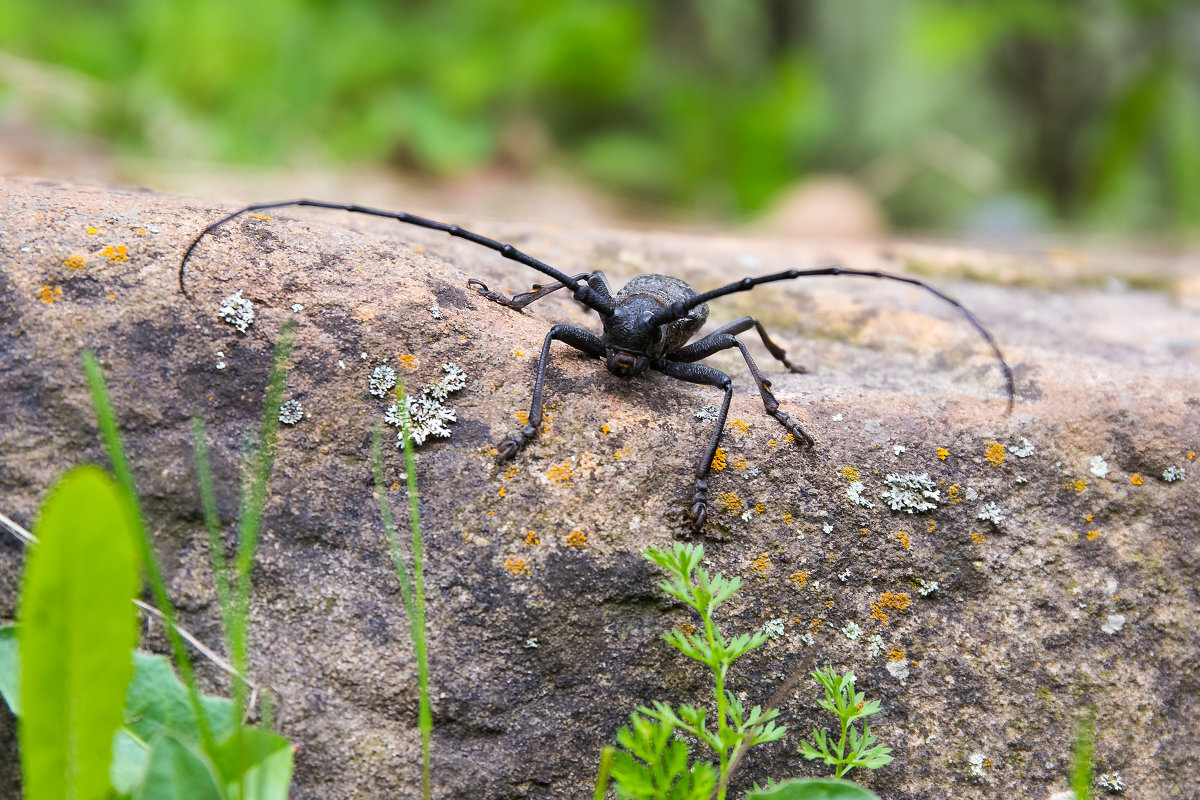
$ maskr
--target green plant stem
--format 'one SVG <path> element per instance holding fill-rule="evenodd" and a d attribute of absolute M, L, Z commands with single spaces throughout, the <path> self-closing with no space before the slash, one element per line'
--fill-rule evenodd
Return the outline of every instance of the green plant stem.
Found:
<path fill-rule="evenodd" d="M 273 467 L 279 422 L 279 410 L 286 384 L 287 363 L 290 358 L 296 322 L 290 319 L 281 326 L 275 348 L 266 393 L 257 449 L 252 463 L 250 480 L 246 490 L 239 527 L 238 549 L 235 557 L 234 588 L 231 617 L 228 627 L 230 653 L 233 664 L 239 675 L 233 682 L 235 707 L 240 721 L 246 713 L 246 684 L 243 676 L 248 675 L 248 627 L 250 576 L 260 533 L 267 486 Z"/>
<path fill-rule="evenodd" d="M 226 643 L 227 653 L 229 645 L 229 627 L 232 615 L 229 580 L 223 542 L 220 531 L 220 522 L 216 504 L 214 487 L 203 419 L 199 414 L 192 416 L 192 429 L 193 449 L 198 481 L 208 537 L 210 556 L 212 562 Z"/>
<path fill-rule="evenodd" d="M 136 486 L 126 457 L 110 399 L 100 366 L 94 354 L 89 349 L 82 352 L 82 360 L 97 417 L 124 500 L 129 518 L 137 533 L 134 538 L 139 551 L 142 566 L 164 620 L 164 626 L 176 665 L 187 688 L 189 703 L 196 718 L 204 748 L 210 752 L 215 750 L 215 744 L 209 724 L 201 704 L 192 663 L 175 624 L 175 613 L 140 507 Z"/>
<path fill-rule="evenodd" d="M 425 595 L 423 565 L 423 543 L 420 530 L 419 502 L 410 422 L 404 401 L 405 393 L 403 381 L 398 380 L 395 392 L 404 434 L 405 469 L 412 539 L 412 585 L 402 555 L 383 477 L 381 453 L 381 430 L 376 428 L 372 442 L 372 462 L 378 500 L 404 604 L 409 620 L 414 653 L 417 664 L 419 697 L 418 722 L 422 745 L 422 787 L 424 800 L 431 800 L 431 740 L 432 720 L 429 690 L 429 676 L 425 613 Z"/>
<path fill-rule="evenodd" d="M 594 800 L 604 800 L 609 782 L 610 778 L 612 763 L 615 755 L 615 749 L 610 746 L 602 748 L 594 795 Z"/>

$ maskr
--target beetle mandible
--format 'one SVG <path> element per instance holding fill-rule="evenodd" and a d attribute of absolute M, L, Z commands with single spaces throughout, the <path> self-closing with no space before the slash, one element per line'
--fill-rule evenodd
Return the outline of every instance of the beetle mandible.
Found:
<path fill-rule="evenodd" d="M 205 235 L 243 214 L 293 206 L 305 206 L 377 216 L 438 231 L 484 246 L 555 279 L 553 284 L 534 284 L 531 291 L 509 298 L 472 279 L 467 284 L 485 298 L 517 310 L 557 290 L 567 287 L 577 301 L 599 314 L 604 331 L 600 337 L 582 328 L 558 324 L 547 333 L 539 358 L 528 423 L 497 444 L 498 463 L 512 459 L 534 439 L 541 424 L 544 381 L 552 342 L 560 341 L 592 357 L 604 359 L 607 371 L 621 378 L 635 378 L 649 369 L 679 380 L 719 388 L 724 394 L 715 431 L 694 470 L 695 483 L 688 510 L 694 531 L 700 531 L 708 515 L 707 476 L 720 443 L 733 394 L 732 381 L 724 372 L 697 362 L 721 350 L 737 347 L 753 376 L 766 412 L 780 423 L 801 447 L 814 445 L 812 437 L 779 408 L 770 385 L 738 335 L 754 329 L 770 354 L 794 373 L 807 371 L 791 362 L 755 317 L 742 317 L 689 344 L 708 318 L 708 301 L 768 283 L 814 276 L 857 276 L 893 280 L 919 287 L 956 307 L 988 344 L 1003 370 L 1011 415 L 1015 396 L 1013 374 L 991 334 L 970 311 L 952 297 L 915 278 L 878 271 L 850 269 L 834 265 L 802 270 L 796 269 L 743 279 L 702 293 L 680 279 L 658 274 L 638 275 L 614 294 L 601 271 L 568 275 L 504 243 L 452 225 L 409 214 L 347 204 L 302 199 L 251 205 L 231 213 L 206 227 L 190 244 L 179 263 L 179 286 L 185 297 L 184 271 L 188 258 Z"/>

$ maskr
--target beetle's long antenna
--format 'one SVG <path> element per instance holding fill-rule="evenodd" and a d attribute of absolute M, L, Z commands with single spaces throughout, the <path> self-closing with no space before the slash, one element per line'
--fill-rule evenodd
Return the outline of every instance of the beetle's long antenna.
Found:
<path fill-rule="evenodd" d="M 878 271 L 857 270 L 835 266 L 803 270 L 794 269 L 757 277 L 746 277 L 739 281 L 700 294 L 687 300 L 675 302 L 658 311 L 651 320 L 652 324 L 660 325 L 684 318 L 692 308 L 722 296 L 751 289 L 760 284 L 814 276 L 859 276 L 892 280 L 920 287 L 957 308 L 990 346 L 1003 371 L 1008 395 L 1007 413 L 1011 415 L 1015 400 L 1014 378 L 1011 370 L 992 335 L 973 314 L 958 301 L 934 287 L 915 278 Z"/>
<path fill-rule="evenodd" d="M 516 249 L 512 246 L 452 225 L 401 212 L 394 212 L 355 205 L 339 204 L 305 199 L 251 205 L 229 214 L 206 227 L 190 244 L 181 259 L 178 279 L 181 292 L 190 299 L 184 284 L 184 271 L 188 259 L 202 238 L 224 224 L 246 213 L 295 206 L 303 206 L 351 212 L 391 219 L 404 223 L 444 232 L 452 236 L 464 239 L 491 249 L 505 257 L 530 267 L 559 281 L 573 292 L 576 299 L 606 318 L 613 313 L 612 303 L 593 290 L 585 283 L 581 283 L 558 270 Z"/>

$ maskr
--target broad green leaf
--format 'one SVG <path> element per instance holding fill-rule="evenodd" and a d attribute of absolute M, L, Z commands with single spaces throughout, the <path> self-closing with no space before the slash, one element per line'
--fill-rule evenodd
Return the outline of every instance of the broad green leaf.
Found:
<path fill-rule="evenodd" d="M 134 800 L 223 800 L 214 769 L 201 755 L 170 735 L 165 735 L 156 742 L 151 751 L 144 782 L 133 794 Z"/>
<path fill-rule="evenodd" d="M 258 729 L 245 728 L 234 732 L 225 740 L 219 743 L 213 760 L 225 784 L 229 800 L 286 800 L 292 773 L 292 751 L 290 742 L 281 735 Z"/>
<path fill-rule="evenodd" d="M 150 756 L 150 751 L 146 743 L 136 737 L 128 728 L 122 727 L 115 734 L 112 745 L 113 757 L 109 773 L 112 785 L 115 790 L 122 793 L 132 793 L 144 780 Z"/>
<path fill-rule="evenodd" d="M 187 690 L 177 677 L 170 663 L 165 657 L 138 652 L 134 656 L 135 671 L 126 695 L 124 712 L 127 725 L 133 734 L 145 742 L 152 742 L 163 732 L 171 733 L 184 743 L 194 744 L 200 741 L 199 727 L 189 700 Z M 223 738 L 233 730 L 235 717 L 234 704 L 227 699 L 202 695 L 201 704 L 215 738 Z"/>
<path fill-rule="evenodd" d="M 138 589 L 138 570 L 128 510 L 115 483 L 97 466 L 82 466 L 71 471 L 56 485 L 42 507 L 36 533 L 39 541 L 29 549 L 19 609 L 19 628 L 22 714 L 19 727 L 24 796 L 29 800 L 102 797 L 109 792 L 109 770 L 113 737 L 122 720 L 121 707 L 132 672 L 131 654 L 136 642 L 136 619 L 131 601 Z"/>
<path fill-rule="evenodd" d="M 19 652 L 17 642 L 15 625 L 0 626 L 0 696 L 4 699 L 14 716 L 20 716 L 20 705 L 18 693 L 20 670 Z"/>
<path fill-rule="evenodd" d="M 746 795 L 746 800 L 879 800 L 878 796 L 868 790 L 849 781 L 831 778 L 823 779 L 794 779 L 786 781 L 770 789 L 752 791 Z"/>

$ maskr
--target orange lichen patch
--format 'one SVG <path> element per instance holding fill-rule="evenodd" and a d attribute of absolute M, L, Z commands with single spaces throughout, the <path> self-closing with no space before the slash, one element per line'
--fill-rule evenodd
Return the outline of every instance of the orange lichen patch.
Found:
<path fill-rule="evenodd" d="M 782 515 L 783 522 L 787 526 L 791 526 L 793 518 L 790 512 L 784 511 Z"/>
<path fill-rule="evenodd" d="M 752 567 L 760 576 L 765 578 L 771 566 L 771 562 L 768 554 L 764 553 L 759 555 L 752 563 Z"/>
<path fill-rule="evenodd" d="M 399 483 L 397 482 L 393 482 L 391 489 L 393 491 L 397 491 L 399 488 Z"/>
<path fill-rule="evenodd" d="M 85 233 L 92 235 L 96 234 L 99 232 L 98 228 L 92 226 L 88 226 Z"/>
<path fill-rule="evenodd" d="M 1189 451 L 1186 455 L 1187 460 L 1192 460 L 1194 459 L 1196 454 L 1195 451 Z"/>
<path fill-rule="evenodd" d="M 906 531 L 900 531 L 897 535 L 897 539 L 905 550 L 910 549 L 911 543 L 910 539 Z"/>
<path fill-rule="evenodd" d="M 789 433 L 786 437 L 786 442 L 790 443 L 794 442 L 794 438 L 793 434 Z"/>
<path fill-rule="evenodd" d="M 755 514 L 760 514 L 764 513 L 765 509 L 764 504 L 760 503 L 755 503 L 754 510 Z"/>
<path fill-rule="evenodd" d="M 83 256 L 77 254 L 73 254 L 64 261 L 64 266 L 65 266 L 73 270 L 83 269 L 85 265 L 85 260 Z"/>
<path fill-rule="evenodd" d="M 947 491 L 947 498 L 952 502 L 962 502 L 962 497 L 958 484 L 952 484 Z"/>
<path fill-rule="evenodd" d="M 733 466 L 738 470 L 746 470 L 749 466 L 748 462 L 745 458 L 739 457 L 733 462 Z"/>
<path fill-rule="evenodd" d="M 906 610 L 910 603 L 910 597 L 905 593 L 886 591 L 878 600 L 871 604 L 872 613 L 871 618 L 881 621 L 884 625 L 888 624 L 887 608 L 901 613 Z"/>
<path fill-rule="evenodd" d="M 768 446 L 773 447 L 777 446 L 777 440 L 773 439 L 772 439 L 768 441 Z"/>
<path fill-rule="evenodd" d="M 525 545 L 530 547 L 538 545 L 540 543 L 540 539 L 533 529 L 528 530 L 524 541 Z"/>
<path fill-rule="evenodd" d="M 860 476 L 860 471 L 856 468 L 851 466 L 847 466 L 842 468 L 843 477 L 850 482 L 858 481 Z"/>
<path fill-rule="evenodd" d="M 516 476 L 519 471 L 519 467 L 516 465 L 510 465 L 505 471 L 502 476 L 503 480 L 510 480 Z"/>
<path fill-rule="evenodd" d="M 614 459 L 620 460 L 628 457 L 630 453 L 628 449 L 620 449 L 614 452 Z"/>
<path fill-rule="evenodd" d="M 680 624 L 679 631 L 687 635 L 695 634 L 697 632 L 697 628 L 694 623 L 687 622 Z"/>
<path fill-rule="evenodd" d="M 718 472 L 722 471 L 727 465 L 727 457 L 723 448 L 717 448 L 711 463 L 711 469 Z"/>
<path fill-rule="evenodd" d="M 1132 485 L 1139 486 L 1143 485 L 1144 481 L 1140 474 L 1134 474 L 1130 477 L 1130 481 Z"/>
<path fill-rule="evenodd" d="M 860 531 L 861 535 L 866 536 L 870 534 L 870 530 L 868 528 L 864 528 Z"/>
<path fill-rule="evenodd" d="M 939 447 L 937 450 L 937 456 L 940 460 L 945 461 L 949 454 L 948 448 Z"/>
<path fill-rule="evenodd" d="M 1081 479 L 1077 479 L 1068 483 L 1067 486 L 1078 493 L 1082 493 L 1087 488 L 1087 483 Z"/>
<path fill-rule="evenodd" d="M 504 487 L 501 487 L 498 492 L 498 496 L 499 498 L 503 498 L 505 496 L 506 490 Z"/>
<path fill-rule="evenodd" d="M 821 619 L 815 619 L 810 622 L 810 628 L 815 629 L 819 629 L 821 625 L 822 621 Z"/>
<path fill-rule="evenodd" d="M 570 464 L 567 460 L 561 463 L 553 466 L 546 473 L 548 479 L 557 484 L 570 484 L 573 478 L 575 477 Z"/>
<path fill-rule="evenodd" d="M 600 427 L 601 432 L 606 435 L 612 432 L 608 425 L 602 424 Z"/>
<path fill-rule="evenodd" d="M 1087 539 L 1090 541 L 1094 540 L 1099 537 L 1100 533 L 1098 530 L 1091 530 L 1087 532 Z"/>
<path fill-rule="evenodd" d="M 976 544 L 981 544 L 985 542 L 986 538 L 984 534 L 978 532 L 974 532 L 970 534 L 972 539 Z"/>
<path fill-rule="evenodd" d="M 42 302 L 48 304 L 52 304 L 62 298 L 62 288 L 55 286 L 43 285 L 38 295 L 38 299 Z"/>
<path fill-rule="evenodd" d="M 905 661 L 905 654 L 902 648 L 898 647 L 893 647 L 888 650 L 887 659 L 890 662 Z"/>
<path fill-rule="evenodd" d="M 513 357 L 517 358 L 521 358 L 525 356 L 524 352 L 518 349 L 514 349 L 512 353 Z"/>
<path fill-rule="evenodd" d="M 989 464 L 993 466 L 998 467 L 1003 463 L 1006 457 L 1005 449 L 1003 445 L 998 443 L 992 443 L 986 447 L 985 457 Z"/>
<path fill-rule="evenodd" d="M 526 575 L 530 575 L 530 568 L 526 560 L 513 556 L 509 556 L 502 567 L 514 576 Z"/>
<path fill-rule="evenodd" d="M 927 521 L 926 525 L 926 529 L 927 533 L 932 533 L 936 530 L 937 526 L 936 522 L 932 521 Z"/>
<path fill-rule="evenodd" d="M 744 421 L 740 419 L 734 419 L 730 421 L 729 426 L 730 430 L 738 434 L 746 434 L 749 429 L 749 425 Z"/>
<path fill-rule="evenodd" d="M 128 262 L 128 249 L 126 245 L 118 245 L 115 249 L 112 245 L 103 247 L 99 254 L 109 259 L 111 263 Z"/>
<path fill-rule="evenodd" d="M 586 547 L 588 543 L 588 537 L 580 530 L 574 530 L 568 537 L 566 541 L 569 547 Z"/>
<path fill-rule="evenodd" d="M 808 578 L 808 573 L 804 571 L 797 571 L 788 577 L 788 580 L 796 584 L 797 588 L 801 588 L 805 586 Z"/>
<path fill-rule="evenodd" d="M 736 493 L 730 492 L 722 492 L 718 498 L 717 503 L 732 514 L 739 514 L 742 503 L 741 499 Z"/>
<path fill-rule="evenodd" d="M 266 215 L 259 213 L 252 213 L 248 216 L 255 218 L 264 220 L 271 221 L 272 218 Z"/>
<path fill-rule="evenodd" d="M 1089 513 L 1086 516 L 1084 521 L 1091 522 L 1093 521 L 1093 515 Z"/>
<path fill-rule="evenodd" d="M 415 369 L 418 364 L 418 360 L 413 354 L 397 354 L 397 361 L 403 366 L 408 369 Z"/>

